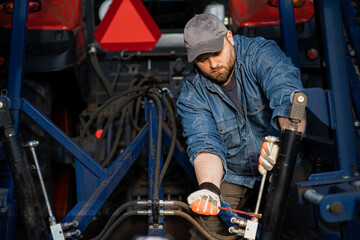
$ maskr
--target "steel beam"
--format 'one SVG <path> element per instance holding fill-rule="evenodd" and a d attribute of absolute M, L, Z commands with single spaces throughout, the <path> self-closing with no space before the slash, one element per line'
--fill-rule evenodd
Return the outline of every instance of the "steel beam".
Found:
<path fill-rule="evenodd" d="M 333 108 L 332 114 L 336 131 L 336 135 L 338 150 L 340 171 L 344 177 L 353 176 L 356 170 L 357 165 L 356 160 L 354 126 L 354 121 L 351 106 L 348 77 L 346 67 L 346 52 L 342 25 L 341 12 L 341 8 L 339 0 L 319 0 L 321 25 L 323 29 L 323 40 L 326 68 L 326 76 L 329 84 L 330 90 L 331 105 Z"/>
<path fill-rule="evenodd" d="M 283 43 L 284 50 L 287 56 L 290 57 L 293 63 L 296 67 L 300 68 L 300 62 L 298 46 L 298 41 L 296 29 L 295 18 L 294 12 L 293 1 L 289 0 L 279 0 L 278 2 L 279 6 L 280 26 L 281 26 Z"/>

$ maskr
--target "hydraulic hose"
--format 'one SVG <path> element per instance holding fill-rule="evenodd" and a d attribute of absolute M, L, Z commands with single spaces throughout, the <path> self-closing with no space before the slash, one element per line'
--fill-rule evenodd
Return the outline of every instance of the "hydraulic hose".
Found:
<path fill-rule="evenodd" d="M 110 85 L 107 78 L 105 76 L 99 64 L 96 53 L 96 47 L 92 45 L 89 51 L 91 64 L 96 74 L 100 80 L 109 96 L 112 97 L 113 95 L 113 90 Z"/>
<path fill-rule="evenodd" d="M 136 204 L 138 204 L 138 201 L 134 200 L 134 201 L 127 202 L 119 207 L 115 211 L 108 220 L 102 231 L 94 238 L 88 240 L 98 240 L 103 239 L 105 235 L 108 231 L 116 219 L 117 218 L 118 218 L 123 211 L 129 207 L 134 206 L 141 206 Z M 148 205 L 142 205 L 145 207 Z"/>
<path fill-rule="evenodd" d="M 128 217 L 136 215 L 140 215 L 139 214 L 138 210 L 131 210 L 121 215 L 119 214 L 129 207 L 133 206 L 138 207 L 147 207 L 148 205 L 147 203 L 143 203 L 139 204 L 139 201 L 130 201 L 120 206 L 112 215 L 109 219 L 102 231 L 94 238 L 89 240 L 104 240 L 108 239 L 113 232 L 121 223 L 123 221 Z M 195 226 L 206 238 L 211 240 L 215 239 L 228 240 L 233 240 L 238 238 L 239 236 L 234 235 L 232 236 L 225 236 L 217 234 L 208 229 L 203 220 L 201 218 L 201 223 L 199 223 L 193 218 L 188 214 L 182 211 L 178 210 L 173 210 L 169 211 L 165 211 L 164 214 L 167 215 L 172 215 L 179 216 L 185 219 Z M 190 213 L 188 205 L 180 201 L 173 201 L 173 204 L 165 204 L 165 209 L 171 209 L 179 207 Z M 140 214 L 144 216 L 144 213 Z"/>
<path fill-rule="evenodd" d="M 195 226 L 200 232 L 204 236 L 208 239 L 211 240 L 217 239 L 222 240 L 233 240 L 238 238 L 240 236 L 234 235 L 226 236 L 217 234 L 213 232 L 209 229 L 207 227 L 202 220 L 202 224 L 200 224 L 194 219 L 189 215 L 183 212 L 178 210 L 174 210 L 172 215 L 179 216 L 185 219 Z"/>
<path fill-rule="evenodd" d="M 302 134 L 299 132 L 287 129 L 282 132 L 280 139 L 280 148 L 277 162 L 274 167 L 270 190 L 266 204 L 265 210 L 262 221 L 262 227 L 260 237 L 261 240 L 275 240 L 280 239 L 280 235 L 283 222 L 290 189 L 294 170 L 295 168 L 297 155 L 299 150 Z"/>
<path fill-rule="evenodd" d="M 130 89 L 118 95 L 113 97 L 107 101 L 100 107 L 97 110 L 90 118 L 84 127 L 82 133 L 80 137 L 80 144 L 81 144 L 85 134 L 98 115 L 108 106 L 113 102 L 121 97 L 125 96 L 127 94 L 133 93 L 133 95 L 120 104 L 116 109 L 115 113 L 111 114 L 109 119 L 106 124 L 104 129 L 104 133 L 107 132 L 110 125 L 114 120 L 119 110 L 126 106 L 134 100 L 140 98 L 138 97 L 147 96 L 151 98 L 155 101 L 157 107 L 158 113 L 157 138 L 156 148 L 155 165 L 154 182 L 153 186 L 151 199 L 153 204 L 153 212 L 154 222 L 157 223 L 158 221 L 159 209 L 159 197 L 160 187 L 171 161 L 173 153 L 175 148 L 176 140 L 176 130 L 175 115 L 172 108 L 170 104 L 158 90 L 158 88 L 148 88 L 144 93 L 144 88 L 137 88 L 133 89 Z M 162 137 L 163 121 L 163 110 L 162 103 L 164 103 L 168 109 L 170 118 L 172 131 L 171 132 L 171 141 L 169 151 L 165 163 L 161 172 L 160 171 L 160 165 L 162 142 Z M 106 134 L 102 134 L 99 142 L 103 142 L 104 138 Z M 98 148 L 102 145 L 98 144 L 96 153 L 98 153 Z M 136 93 L 137 90 L 140 93 Z M 98 154 L 96 155 L 98 158 Z"/>
<path fill-rule="evenodd" d="M 120 216 L 111 226 L 99 240 L 105 240 L 109 238 L 112 233 L 119 225 L 119 224 L 127 218 L 131 216 L 139 215 L 137 210 L 132 210 L 130 211 L 129 211 Z"/>
<path fill-rule="evenodd" d="M 95 112 L 90 118 L 87 122 L 83 129 L 84 129 L 81 134 L 80 136 L 80 140 L 79 145 L 81 145 L 86 133 L 90 126 L 99 114 L 107 107 L 112 103 L 118 99 L 129 94 L 142 91 L 143 91 L 147 90 L 144 88 L 138 87 L 140 88 L 135 88 L 126 90 L 119 94 L 114 96 L 105 102 L 102 106 L 98 108 Z M 141 94 L 142 93 L 139 93 L 139 97 Z"/>
<path fill-rule="evenodd" d="M 103 163 L 101 164 L 104 166 L 108 165 L 109 161 L 110 162 L 114 155 L 116 151 L 118 144 L 119 143 L 122 132 L 122 126 L 124 122 L 125 118 L 125 111 L 123 110 L 120 117 L 119 125 L 119 129 L 115 137 L 115 139 L 113 143 L 113 145 L 110 152 Z"/>
<path fill-rule="evenodd" d="M 104 139 L 108 132 L 109 127 L 110 127 L 114 120 L 120 110 L 121 109 L 126 106 L 125 104 L 121 104 L 119 107 L 118 105 L 114 112 L 111 113 L 109 118 L 103 129 L 103 133 L 102 133 L 100 138 L 98 142 L 97 143 L 96 149 L 95 158 L 99 163 L 100 161 L 100 152 L 101 146 L 104 141 Z M 125 114 L 121 114 L 123 115 L 121 119 L 123 124 Z M 133 99 L 130 101 L 126 101 L 128 105 L 129 104 L 131 103 Z M 119 129 L 120 135 L 123 129 Z M 105 165 L 104 163 L 103 165 Z"/>

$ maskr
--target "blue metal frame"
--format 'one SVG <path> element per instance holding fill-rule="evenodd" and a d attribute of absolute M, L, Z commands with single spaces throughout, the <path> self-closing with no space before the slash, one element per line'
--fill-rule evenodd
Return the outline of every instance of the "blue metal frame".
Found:
<path fill-rule="evenodd" d="M 355 138 L 354 120 L 351 107 L 351 103 L 349 91 L 349 82 L 342 79 L 348 80 L 346 62 L 346 55 L 347 51 L 345 49 L 346 44 L 344 40 L 341 15 L 341 7 L 338 0 L 328 0 L 326 1 L 320 1 L 320 8 L 323 24 L 323 41 L 325 49 L 325 58 L 327 70 L 327 78 L 329 83 L 331 98 L 331 105 L 333 109 L 333 116 L 335 120 L 337 144 L 340 158 L 339 165 L 343 176 L 353 176 L 355 172 L 353 166 L 356 165 Z"/>
<path fill-rule="evenodd" d="M 290 57 L 293 63 L 296 67 L 300 68 L 300 60 L 298 46 L 298 42 L 296 29 L 294 12 L 293 1 L 285 0 L 280 0 L 278 1 L 279 9 L 279 15 L 281 20 L 280 24 L 281 28 L 283 43 L 284 50 L 287 56 Z"/>
<path fill-rule="evenodd" d="M 10 49 L 9 71 L 8 80 L 8 94 L 14 102 L 14 106 L 16 106 L 19 99 L 20 99 L 23 73 L 23 69 L 25 50 L 25 34 L 27 30 L 28 6 L 28 0 L 21 1 L 14 1 L 12 24 L 12 30 L 11 37 L 12 41 Z M 0 173 L 5 176 L 1 180 L 0 184 L 6 186 L 8 190 L 7 201 L 9 207 L 8 214 L 8 221 L 0 221 L 0 238 L 5 240 L 7 235 L 11 239 L 13 238 L 14 226 L 14 220 L 16 205 L 14 198 L 14 186 L 10 174 L 6 173 Z M 16 122 L 14 126 L 14 131 L 18 132 L 18 122 L 20 111 L 16 107 L 13 112 L 14 118 Z"/>
<path fill-rule="evenodd" d="M 358 66 L 360 65 L 360 27 L 353 7 L 350 1 L 341 0 L 342 15 L 344 23 L 344 26 L 346 30 L 348 38 L 347 39 L 350 44 L 355 52 L 354 58 Z M 350 87 L 352 95 L 352 100 L 356 119 L 359 120 L 360 118 L 360 78 L 357 74 L 354 66 L 353 59 L 351 59 L 349 51 L 347 53 L 347 67 L 348 75 L 350 83 Z M 358 133 L 356 136 L 358 147 L 360 144 L 360 137 Z M 360 156 L 359 152 L 357 158 L 360 163 Z M 360 7 L 360 1 L 357 1 L 358 7 Z"/>
<path fill-rule="evenodd" d="M 343 81 L 348 79 L 347 74 L 347 62 L 345 44 L 342 27 L 340 5 L 338 0 L 328 0 L 326 1 L 320 1 L 322 21 L 322 25 L 324 30 L 323 35 L 325 58 L 327 69 L 327 77 L 330 88 L 328 91 L 321 94 L 321 90 L 308 89 L 300 90 L 308 95 L 309 105 L 309 109 L 313 112 L 317 100 L 321 99 L 322 110 L 320 115 L 318 110 L 315 110 L 316 115 L 324 122 L 330 123 L 329 125 L 336 130 L 336 140 L 339 158 L 339 172 L 325 173 L 316 174 L 311 177 L 312 180 L 321 179 L 325 179 L 335 177 L 350 177 L 355 175 L 357 163 L 356 158 L 354 119 L 351 107 L 350 92 L 350 87 L 348 81 Z"/>
<path fill-rule="evenodd" d="M 318 202 L 319 212 L 323 219 L 328 222 L 342 222 L 342 236 L 348 240 L 357 239 L 360 233 L 358 226 L 360 220 L 359 216 L 360 208 L 359 202 L 360 196 L 360 192 L 356 182 L 360 181 L 360 176 L 358 176 L 359 166 L 359 151 L 356 151 L 356 138 L 354 124 L 354 116 L 352 111 L 351 96 L 351 92 L 352 94 L 355 111 L 359 106 L 358 96 L 359 88 L 353 81 L 359 83 L 359 79 L 354 70 L 353 62 L 349 60 L 348 55 L 347 44 L 344 38 L 341 14 L 344 18 L 344 23 L 349 32 L 354 34 L 349 38 L 358 46 L 360 26 L 351 26 L 350 18 L 352 17 L 350 1 L 340 0 L 319 0 L 320 17 L 321 25 L 323 30 L 322 35 L 326 67 L 326 75 L 328 82 L 329 90 L 325 91 L 318 89 L 305 89 L 300 91 L 306 93 L 308 97 L 308 108 L 325 123 L 336 131 L 336 140 L 338 156 L 338 170 L 331 172 L 325 172 L 311 175 L 308 182 L 298 183 L 300 202 L 304 202 L 303 193 L 308 189 L 312 189 L 323 196 L 322 200 Z M 334 213 L 328 207 L 335 203 L 343 207 L 341 211 Z M 356 27 L 356 31 L 348 29 Z M 354 89 L 349 87 L 351 82 Z M 341 13 L 341 9 L 345 12 Z"/>

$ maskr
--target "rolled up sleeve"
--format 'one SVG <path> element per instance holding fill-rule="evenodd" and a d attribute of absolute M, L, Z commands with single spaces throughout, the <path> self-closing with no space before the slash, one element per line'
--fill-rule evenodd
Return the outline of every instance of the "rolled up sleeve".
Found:
<path fill-rule="evenodd" d="M 181 118 L 183 130 L 183 135 L 186 139 L 187 147 L 187 151 L 189 158 L 190 162 L 193 164 L 196 158 L 199 153 L 204 152 L 215 154 L 220 158 L 226 172 L 226 146 L 225 148 L 223 140 L 219 134 L 214 120 L 210 111 L 206 103 L 202 101 L 200 101 L 198 97 L 196 98 L 193 97 L 191 91 L 184 96 L 180 96 L 177 102 L 177 111 Z"/>

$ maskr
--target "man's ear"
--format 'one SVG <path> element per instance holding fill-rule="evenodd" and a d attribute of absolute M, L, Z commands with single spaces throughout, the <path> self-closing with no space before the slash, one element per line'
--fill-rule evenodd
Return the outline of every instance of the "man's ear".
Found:
<path fill-rule="evenodd" d="M 226 35 L 226 36 L 233 46 L 234 44 L 233 35 L 231 30 L 228 30 L 227 34 Z"/>

